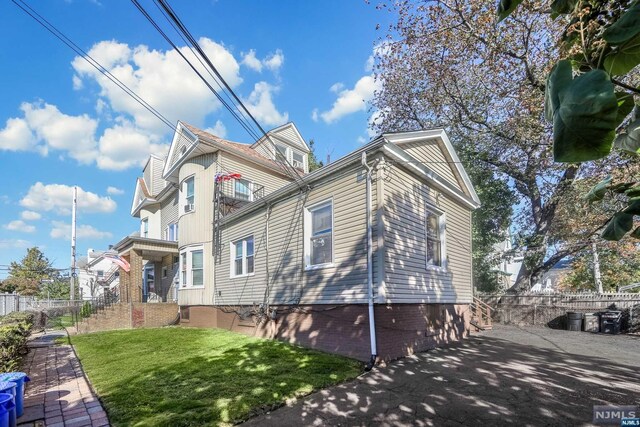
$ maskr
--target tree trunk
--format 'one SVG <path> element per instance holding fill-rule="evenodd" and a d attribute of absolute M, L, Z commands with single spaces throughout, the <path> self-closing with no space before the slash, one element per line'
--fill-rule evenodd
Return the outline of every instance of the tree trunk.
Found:
<path fill-rule="evenodd" d="M 596 241 L 592 242 L 593 264 L 593 269 L 594 279 L 597 291 L 601 295 L 603 292 L 603 286 L 601 276 L 599 258 L 597 250 L 597 246 Z"/>

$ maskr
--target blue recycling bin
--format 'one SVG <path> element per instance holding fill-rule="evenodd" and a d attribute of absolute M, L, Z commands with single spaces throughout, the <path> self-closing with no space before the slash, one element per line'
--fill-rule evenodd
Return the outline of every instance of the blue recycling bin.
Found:
<path fill-rule="evenodd" d="M 9 427 L 9 421 L 10 411 L 15 408 L 13 401 L 13 395 L 9 393 L 0 393 L 0 427 Z"/>
<path fill-rule="evenodd" d="M 15 403 L 16 412 L 16 416 L 19 417 L 23 415 L 24 388 L 26 382 L 30 381 L 29 377 L 25 373 L 21 372 L 11 372 L 9 373 L 4 373 L 0 374 L 0 382 L 12 382 L 16 384 Z"/>
<path fill-rule="evenodd" d="M 0 394 L 11 394 L 12 398 L 13 408 L 9 412 L 9 427 L 17 427 L 17 419 L 15 407 L 15 395 L 16 383 L 12 382 L 0 382 Z"/>

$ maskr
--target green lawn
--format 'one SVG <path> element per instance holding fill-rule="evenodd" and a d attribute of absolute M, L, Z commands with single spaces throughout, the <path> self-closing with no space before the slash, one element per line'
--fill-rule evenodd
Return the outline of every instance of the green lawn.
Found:
<path fill-rule="evenodd" d="M 53 329 L 63 329 L 67 327 L 71 327 L 75 325 L 74 324 L 71 314 L 65 314 L 49 319 L 49 327 Z"/>
<path fill-rule="evenodd" d="M 362 371 L 361 363 L 350 359 L 293 346 L 277 341 L 253 338 L 223 330 L 171 327 L 167 328 L 116 331 L 73 336 L 71 340 L 76 349 L 86 373 L 106 407 L 111 422 L 117 426 L 192 426 L 228 424 L 246 419 L 256 412 L 282 404 L 287 398 L 308 394 L 314 390 L 355 377 Z"/>

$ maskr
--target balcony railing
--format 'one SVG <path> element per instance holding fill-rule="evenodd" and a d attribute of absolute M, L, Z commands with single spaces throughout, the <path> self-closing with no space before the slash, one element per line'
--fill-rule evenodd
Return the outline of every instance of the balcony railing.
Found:
<path fill-rule="evenodd" d="M 230 179 L 232 180 L 221 181 L 216 184 L 220 193 L 222 203 L 234 205 L 248 203 L 264 197 L 264 186 L 258 184 L 247 180 L 239 179 Z"/>

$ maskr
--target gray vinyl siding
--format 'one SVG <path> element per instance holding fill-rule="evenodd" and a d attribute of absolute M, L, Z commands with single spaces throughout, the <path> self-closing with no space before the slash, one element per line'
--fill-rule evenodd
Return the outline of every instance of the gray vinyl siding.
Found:
<path fill-rule="evenodd" d="M 292 146 L 302 149 L 304 149 L 304 145 L 293 128 L 288 126 L 274 133 L 274 134 L 288 142 Z"/>
<path fill-rule="evenodd" d="M 436 140 L 423 140 L 421 141 L 403 144 L 400 146 L 409 154 L 442 177 L 453 184 L 459 189 L 463 189 L 450 163 L 451 159 L 445 156 L 444 152 L 440 148 Z"/>
<path fill-rule="evenodd" d="M 260 185 L 264 186 L 265 194 L 266 195 L 288 184 L 292 180 L 280 176 L 270 170 L 246 161 L 234 155 L 221 151 L 219 159 L 220 166 L 223 171 L 241 173 L 243 178 Z"/>
<path fill-rule="evenodd" d="M 468 303 L 472 300 L 471 210 L 460 205 L 444 194 L 438 195 L 416 176 L 407 172 L 401 167 L 394 165 L 388 179 L 384 184 L 385 210 L 385 247 L 386 251 L 385 276 L 385 286 L 386 302 L 393 303 Z M 427 200 L 444 211 L 446 220 L 445 240 L 448 272 L 435 271 L 426 267 L 426 238 L 425 207 Z"/>
<path fill-rule="evenodd" d="M 165 231 L 170 223 L 178 222 L 179 208 L 178 204 L 179 202 L 179 194 L 177 190 L 175 190 L 172 195 L 166 198 L 161 204 L 161 222 L 162 238 L 165 239 Z"/>
<path fill-rule="evenodd" d="M 268 145 L 268 143 L 263 141 L 263 142 L 258 143 L 254 148 L 255 151 L 264 156 L 268 158 L 273 159 L 274 157 L 274 153 L 273 148 Z"/>
<path fill-rule="evenodd" d="M 151 157 L 152 167 L 152 182 L 150 191 L 154 195 L 159 194 L 165 187 L 167 182 L 162 178 L 163 160 Z"/>
<path fill-rule="evenodd" d="M 147 190 L 152 194 L 153 194 L 151 184 L 152 186 L 152 158 L 150 158 L 143 172 L 143 179 L 145 183 Z"/>
<path fill-rule="evenodd" d="M 362 166 L 353 166 L 315 185 L 308 194 L 300 193 L 277 202 L 273 205 L 268 226 L 269 279 L 270 287 L 267 294 L 270 304 L 316 304 L 365 303 L 367 290 L 365 192 L 365 181 L 360 177 Z M 216 288 L 222 295 L 217 304 L 250 304 L 264 302 L 267 281 L 266 262 L 266 228 L 265 219 L 266 207 L 226 225 L 222 230 L 222 262 L 216 266 Z M 329 199 L 333 200 L 333 266 L 315 270 L 304 271 L 303 231 L 304 227 L 304 208 Z M 253 235 L 255 240 L 255 276 L 243 278 L 230 278 L 231 254 L 230 243 L 248 235 Z"/>

